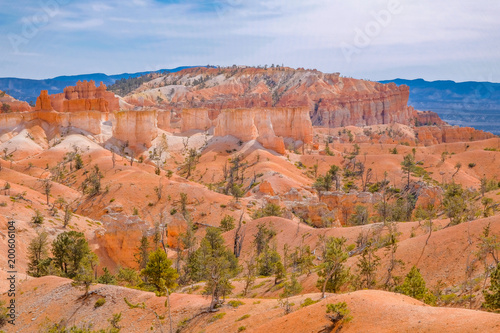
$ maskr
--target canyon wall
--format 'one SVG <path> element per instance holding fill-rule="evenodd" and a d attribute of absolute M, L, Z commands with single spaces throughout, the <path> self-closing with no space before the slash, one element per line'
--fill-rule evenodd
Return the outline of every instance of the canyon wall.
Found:
<path fill-rule="evenodd" d="M 14 130 L 24 124 L 37 119 L 42 120 L 54 126 L 65 127 L 73 127 L 81 129 L 90 133 L 96 135 L 101 133 L 101 128 L 102 114 L 97 111 L 86 111 L 70 113 L 61 113 L 53 111 L 35 111 L 31 112 L 24 112 L 4 114 L 0 114 L 0 130 L 1 132 Z"/>
<path fill-rule="evenodd" d="M 47 90 L 42 90 L 40 95 L 37 99 L 35 110 L 40 111 L 46 111 L 55 110 L 59 112 L 68 112 L 91 111 L 110 112 L 119 110 L 119 100 L 112 92 L 108 92 L 106 87 L 102 82 L 97 88 L 94 81 L 78 81 L 76 86 L 69 86 L 65 88 L 63 93 L 48 95 Z"/>
<path fill-rule="evenodd" d="M 16 99 L 2 91 L 0 91 L 0 113 L 19 112 L 31 111 L 31 107 L 27 102 L 21 101 L 20 101 Z M 6 106 L 3 105 L 8 105 Z"/>
<path fill-rule="evenodd" d="M 158 134 L 157 119 L 157 110 L 148 110 L 146 111 L 121 111 L 113 113 L 112 122 L 113 137 L 124 142 L 128 142 L 130 147 L 134 149 L 140 147 L 141 145 L 147 148 L 151 147 L 153 141 Z"/>
<path fill-rule="evenodd" d="M 257 140 L 260 143 L 266 148 L 271 149 L 281 154 L 285 154 L 285 148 L 283 138 L 276 136 L 273 127 L 270 114 L 264 110 L 248 109 L 235 109 L 233 110 L 222 110 L 217 119 L 214 131 L 214 136 L 220 136 L 231 135 L 243 141 Z"/>
<path fill-rule="evenodd" d="M 341 78 L 338 84 L 339 89 L 336 94 L 325 94 L 314 102 L 314 109 L 312 113 L 312 120 L 315 125 L 329 127 L 360 126 L 380 124 L 388 124 L 393 123 L 410 124 L 414 116 L 414 112 L 412 108 L 408 108 L 407 104 L 409 95 L 409 88 L 406 86 L 397 86 L 394 84 L 388 84 L 384 85 L 369 81 Z"/>
<path fill-rule="evenodd" d="M 36 103 L 34 110 L 37 111 L 52 111 L 54 110 L 52 106 L 50 97 L 48 93 L 48 90 L 42 90 L 40 94 L 37 98 Z"/>
<path fill-rule="evenodd" d="M 183 132 L 194 129 L 201 130 L 206 130 L 210 128 L 214 125 L 212 119 L 210 119 L 209 110 L 205 108 L 199 108 L 195 109 L 183 109 L 181 114 L 182 122 L 182 126 L 181 131 Z"/>
<path fill-rule="evenodd" d="M 447 125 L 447 123 L 440 118 L 437 113 L 436 113 L 432 111 L 416 111 L 415 114 L 415 125 L 418 126 L 430 126 L 435 125 L 440 126 Z"/>
<path fill-rule="evenodd" d="M 370 81 L 341 77 L 339 73 L 327 74 L 314 70 L 294 69 L 282 67 L 268 68 L 234 67 L 230 68 L 196 68 L 186 69 L 176 73 L 170 73 L 147 82 L 125 98 L 128 102 L 140 106 L 144 106 L 144 99 L 154 103 L 160 108 L 167 108 L 179 113 L 184 109 L 205 108 L 210 110 L 268 108 L 308 108 L 313 125 L 329 127 L 358 126 L 395 123 L 410 124 L 414 119 L 414 109 L 408 107 L 409 88 L 404 85 L 398 87 L 395 83 L 383 84 Z M 155 102 L 159 94 L 163 96 L 160 102 Z"/>
<path fill-rule="evenodd" d="M 306 143 L 311 143 L 313 138 L 313 129 L 307 108 L 287 108 L 282 107 L 278 108 L 224 109 L 219 111 L 211 110 L 205 108 L 193 109 L 184 109 L 181 115 L 183 132 L 194 129 L 203 130 L 215 126 L 214 135 L 219 136 L 231 135 L 245 142 L 252 140 L 256 140 L 265 147 L 281 153 L 285 153 L 284 142 L 284 138 L 290 138 L 296 141 L 299 140 Z"/>
<path fill-rule="evenodd" d="M 171 112 L 169 111 L 164 111 L 158 110 L 157 115 L 157 124 L 158 128 L 167 131 L 172 131 L 171 124 Z"/>
<path fill-rule="evenodd" d="M 275 134 L 285 138 L 291 138 L 295 140 L 299 140 L 305 143 L 312 143 L 313 139 L 313 129 L 308 108 L 303 107 L 299 108 L 288 108 L 281 107 L 277 108 L 271 108 L 263 110 L 263 112 L 269 113 Z"/>
<path fill-rule="evenodd" d="M 447 126 L 437 127 L 439 126 L 423 126 L 415 128 L 415 133 L 420 143 L 426 146 L 443 143 L 464 142 L 482 140 L 489 139 L 496 136 L 491 133 L 469 127 Z"/>

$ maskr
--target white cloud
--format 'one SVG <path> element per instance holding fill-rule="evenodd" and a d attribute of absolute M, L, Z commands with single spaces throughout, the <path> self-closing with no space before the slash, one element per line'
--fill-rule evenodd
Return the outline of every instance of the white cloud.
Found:
<path fill-rule="evenodd" d="M 39 60 L 54 59 L 54 66 L 44 69 L 30 65 L 13 67 L 0 64 L 0 72 L 9 75 L 41 77 L 85 71 L 97 71 L 111 73 L 140 70 L 150 67 L 174 67 L 178 65 L 207 64 L 230 65 L 234 63 L 247 64 L 284 63 L 288 65 L 319 69 L 325 71 L 340 71 L 347 75 L 376 79 L 390 78 L 396 74 L 401 77 L 420 75 L 429 79 L 447 79 L 465 80 L 483 76 L 489 68 L 495 77 L 499 77 L 500 46 L 495 42 L 500 40 L 500 2 L 492 0 L 469 2 L 450 0 L 399 0 L 400 8 L 385 21 L 381 19 L 396 0 L 314 0 L 304 1 L 282 0 L 224 0 L 209 2 L 186 1 L 168 4 L 152 0 L 117 1 L 111 0 L 104 3 L 95 1 L 90 3 L 73 2 L 60 8 L 60 13 L 51 20 L 36 37 L 37 42 L 30 42 L 21 52 L 43 53 Z M 348 62 L 339 47 L 345 44 L 354 45 L 359 32 L 370 33 L 369 40 Z M 18 22 L 0 26 L 0 36 L 23 29 Z M 27 7 L 32 8 L 27 16 L 38 9 L 34 0 Z M 54 46 L 43 50 L 31 49 L 45 44 Z M 75 62 L 79 64 L 78 69 L 73 68 Z M 64 59 L 70 54 L 72 60 Z"/>

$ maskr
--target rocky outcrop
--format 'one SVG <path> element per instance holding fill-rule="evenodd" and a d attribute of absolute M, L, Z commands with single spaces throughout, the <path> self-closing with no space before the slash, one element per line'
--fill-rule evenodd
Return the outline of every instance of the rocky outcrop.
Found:
<path fill-rule="evenodd" d="M 213 118 L 211 119 L 209 110 L 205 108 L 201 108 L 197 109 L 183 109 L 181 117 L 182 117 L 182 132 L 183 132 L 195 129 L 200 130 L 207 130 L 213 126 Z"/>
<path fill-rule="evenodd" d="M 318 125 L 332 127 L 342 127 L 351 125 L 356 126 L 397 123 L 406 124 L 410 124 L 413 117 L 414 112 L 412 108 L 408 108 L 407 104 L 409 95 L 409 88 L 403 85 L 398 87 L 394 84 L 383 84 L 367 81 L 345 78 L 339 78 L 334 90 L 330 93 L 318 92 L 315 99 L 312 115 L 313 124 Z"/>
<path fill-rule="evenodd" d="M 313 129 L 309 114 L 309 110 L 306 108 L 285 108 L 282 107 L 278 108 L 270 108 L 265 110 L 265 112 L 269 113 L 275 134 L 285 138 L 291 138 L 294 140 L 299 140 L 305 143 L 312 143 L 313 139 Z"/>
<path fill-rule="evenodd" d="M 171 125 L 171 112 L 169 111 L 163 111 L 159 110 L 157 113 L 157 124 L 158 128 L 166 131 L 170 131 L 172 130 Z"/>
<path fill-rule="evenodd" d="M 65 88 L 63 93 L 52 95 L 48 95 L 47 90 L 42 90 L 40 95 L 37 99 L 35 110 L 40 111 L 46 111 L 55 110 L 59 112 L 68 112 L 91 111 L 110 112 L 119 110 L 119 100 L 112 92 L 108 92 L 106 87 L 102 82 L 97 88 L 94 81 L 78 81 L 76 86 L 70 86 Z"/>
<path fill-rule="evenodd" d="M 54 110 L 51 104 L 51 102 L 50 98 L 48 94 L 48 90 L 42 90 L 36 102 L 35 109 L 37 111 L 52 111 Z"/>
<path fill-rule="evenodd" d="M 283 138 L 276 136 L 275 132 L 274 132 L 270 115 L 265 110 L 247 109 L 236 109 L 234 110 L 223 110 L 217 119 L 217 123 L 214 132 L 214 136 L 222 136 L 231 135 L 243 141 L 257 140 L 260 143 L 266 148 L 273 150 L 281 154 L 285 154 L 285 147 Z"/>
<path fill-rule="evenodd" d="M 69 113 L 61 113 L 53 111 L 35 111 L 33 112 L 14 113 L 4 114 L 0 114 L 0 132 L 10 131 L 21 125 L 37 119 L 44 121 L 53 126 L 58 127 L 72 127 L 81 129 L 91 134 L 96 135 L 101 133 L 101 126 L 102 114 L 97 111 L 88 111 Z"/>
<path fill-rule="evenodd" d="M 381 201 L 381 196 L 379 193 L 361 192 L 353 192 L 349 193 L 339 192 L 323 192 L 320 198 L 320 202 L 325 203 L 330 211 L 331 210 L 342 225 L 348 224 L 349 218 L 354 212 L 356 204 L 370 207 Z"/>
<path fill-rule="evenodd" d="M 416 116 L 415 123 L 416 126 L 430 126 L 435 125 L 440 126 L 447 125 L 447 123 L 440 118 L 437 113 L 436 113 L 432 111 L 416 111 L 415 116 Z"/>
<path fill-rule="evenodd" d="M 482 140 L 489 139 L 495 137 L 493 134 L 469 127 L 447 126 L 440 127 L 436 126 L 423 126 L 415 128 L 416 137 L 417 137 L 420 143 L 426 146 L 443 143 L 464 142 Z"/>
<path fill-rule="evenodd" d="M 229 109 L 221 110 L 219 115 L 206 109 L 195 109 L 183 110 L 182 118 L 183 126 L 183 131 L 194 128 L 199 129 L 208 128 L 215 122 L 214 136 L 220 136 L 231 135 L 243 141 L 256 140 L 266 148 L 274 150 L 279 153 L 283 154 L 285 150 L 284 138 L 289 138 L 295 141 L 301 141 L 307 143 L 311 143 L 313 138 L 313 128 L 306 108 L 254 108 L 252 109 Z M 211 119 L 217 117 L 214 121 Z"/>
<path fill-rule="evenodd" d="M 18 100 L 9 95 L 2 91 L 0 91 L 0 113 L 20 112 L 31 111 L 31 107 L 30 106 L 27 102 L 21 101 Z"/>
<path fill-rule="evenodd" d="M 233 68 L 191 68 L 175 73 L 170 73 L 146 83 L 126 98 L 129 103 L 145 106 L 145 100 L 156 101 L 159 94 L 167 99 L 157 103 L 158 107 L 168 107 L 179 113 L 182 109 L 203 108 L 214 110 L 248 108 L 306 108 L 309 112 L 314 125 L 336 127 L 353 125 L 358 126 L 394 123 L 410 124 L 414 118 L 415 111 L 407 106 L 409 91 L 407 85 L 398 86 L 393 83 L 387 84 L 341 77 L 338 73 L 327 74 L 314 70 L 294 69 L 281 67 L 277 68 Z"/>
<path fill-rule="evenodd" d="M 152 146 L 152 140 L 154 140 L 158 134 L 157 121 L 157 115 L 155 110 L 148 110 L 146 111 L 122 111 L 113 113 L 112 121 L 113 137 L 124 142 L 128 142 L 129 146 L 133 149 L 138 148 L 141 146 L 148 148 Z"/>

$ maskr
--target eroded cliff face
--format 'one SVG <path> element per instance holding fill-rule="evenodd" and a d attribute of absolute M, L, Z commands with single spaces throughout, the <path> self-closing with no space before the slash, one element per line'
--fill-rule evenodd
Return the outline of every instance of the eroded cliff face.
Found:
<path fill-rule="evenodd" d="M 3 132 L 11 131 L 22 125 L 38 119 L 44 121 L 53 126 L 60 127 L 73 127 L 81 129 L 94 135 L 97 135 L 101 133 L 101 126 L 102 114 L 97 111 L 88 111 L 69 113 L 61 113 L 53 111 L 35 111 L 31 112 L 13 113 L 4 114 L 0 114 L 0 133 Z"/>
<path fill-rule="evenodd" d="M 156 104 L 160 108 L 169 109 L 179 113 L 184 109 L 201 108 L 212 110 L 250 108 L 305 108 L 309 111 L 313 125 L 322 126 L 339 127 L 352 125 L 357 126 L 394 123 L 410 124 L 414 117 L 415 111 L 407 106 L 409 91 L 407 86 L 397 86 L 393 83 L 387 84 L 341 77 L 338 73 L 327 74 L 314 70 L 283 68 L 235 68 L 192 68 L 158 77 L 147 83 L 125 98 L 129 103 L 140 106 Z"/>
<path fill-rule="evenodd" d="M 435 125 L 440 126 L 447 125 L 447 123 L 440 118 L 437 113 L 436 113 L 432 111 L 418 111 L 415 113 L 416 119 L 415 124 L 418 126 L 430 126 Z"/>
<path fill-rule="evenodd" d="M 69 86 L 65 88 L 63 93 L 52 95 L 48 95 L 46 90 L 43 91 L 37 101 L 36 110 L 51 110 L 53 109 L 59 112 L 74 112 L 92 110 L 103 112 L 119 111 L 119 100 L 113 93 L 106 90 L 106 86 L 102 83 L 97 87 L 95 86 L 95 82 L 91 80 L 92 81 L 78 81 L 76 86 Z M 50 105 L 49 107 L 48 101 L 50 101 Z"/>
<path fill-rule="evenodd" d="M 52 106 L 50 98 L 48 94 L 48 90 L 42 90 L 38 98 L 37 99 L 36 104 L 34 110 L 37 111 L 52 111 L 54 110 Z"/>
<path fill-rule="evenodd" d="M 210 117 L 210 110 L 203 108 L 198 108 L 196 109 L 186 109 L 182 110 L 181 118 L 182 120 L 182 125 L 181 129 L 183 133 L 184 132 L 195 129 L 202 130 L 206 130 L 210 128 L 214 125 L 214 119 Z"/>
<path fill-rule="evenodd" d="M 256 140 L 266 148 L 274 150 L 279 153 L 283 154 L 285 150 L 284 138 L 290 138 L 296 141 L 299 140 L 306 143 L 312 143 L 312 135 L 313 128 L 306 108 L 254 108 L 250 109 L 230 109 L 222 110 L 215 121 L 216 125 L 214 131 L 215 136 L 233 135 L 243 141 Z"/>
<path fill-rule="evenodd" d="M 284 107 L 277 108 L 270 108 L 262 111 L 269 114 L 270 116 L 274 131 L 276 135 L 286 138 L 291 138 L 295 140 L 299 140 L 305 143 L 312 143 L 313 139 L 313 129 L 311 120 L 309 116 L 309 110 L 305 107 L 296 108 Z"/>
<path fill-rule="evenodd" d="M 415 133 L 420 143 L 426 146 L 443 143 L 465 142 L 489 139 L 496 136 L 491 133 L 469 127 L 447 126 L 423 126 L 415 128 Z"/>
<path fill-rule="evenodd" d="M 22 101 L 20 101 L 0 90 L 0 113 L 19 112 L 21 112 L 30 111 L 31 109 L 30 105 L 26 102 Z"/>
<path fill-rule="evenodd" d="M 148 110 L 146 111 L 121 111 L 113 113 L 112 122 L 113 137 L 124 142 L 128 142 L 129 146 L 134 149 L 142 145 L 147 148 L 151 147 L 152 141 L 158 135 L 157 118 L 157 114 L 156 110 Z"/>

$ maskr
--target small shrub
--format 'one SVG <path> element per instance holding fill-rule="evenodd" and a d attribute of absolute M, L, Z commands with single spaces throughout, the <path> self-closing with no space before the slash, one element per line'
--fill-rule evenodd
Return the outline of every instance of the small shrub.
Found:
<path fill-rule="evenodd" d="M 255 212 L 252 217 L 253 219 L 257 219 L 263 217 L 272 216 L 276 216 L 281 217 L 282 215 L 282 211 L 280 206 L 276 204 L 272 203 L 267 203 L 265 207 L 261 208 L 256 211 Z"/>
<path fill-rule="evenodd" d="M 106 303 L 106 299 L 104 298 L 100 298 L 95 302 L 94 307 L 95 308 L 97 308 L 102 306 Z"/>
<path fill-rule="evenodd" d="M 310 298 L 306 298 L 301 305 L 301 307 L 305 307 L 316 303 L 320 301 L 317 300 L 315 301 Z"/>
<path fill-rule="evenodd" d="M 186 327 L 190 320 L 190 318 L 185 318 L 179 322 L 177 326 L 178 326 L 178 331 L 185 327 Z"/>
<path fill-rule="evenodd" d="M 241 332 L 246 330 L 246 326 L 242 326 L 238 327 L 238 332 Z"/>
<path fill-rule="evenodd" d="M 241 321 L 250 317 L 250 315 L 248 314 L 246 314 L 236 320 L 236 322 Z"/>
<path fill-rule="evenodd" d="M 222 220 L 221 219 L 220 225 L 221 229 L 225 232 L 229 231 L 235 228 L 235 221 L 234 217 L 227 215 L 226 214 Z"/>
<path fill-rule="evenodd" d="M 476 163 L 469 163 L 468 166 L 470 168 L 474 168 L 476 165 Z"/>
<path fill-rule="evenodd" d="M 327 308 L 326 312 L 329 313 L 333 313 L 327 317 L 335 324 L 338 322 L 348 322 L 353 319 L 350 315 L 350 311 L 347 306 L 348 305 L 344 302 L 338 302 L 340 303 L 331 304 L 327 304 Z"/>
<path fill-rule="evenodd" d="M 35 215 L 32 216 L 31 222 L 36 225 L 40 225 L 43 224 L 44 218 L 40 211 L 39 210 L 35 210 Z"/>
<path fill-rule="evenodd" d="M 222 312 L 220 313 L 219 313 L 210 318 L 209 321 L 211 323 L 223 318 L 226 314 L 227 313 Z"/>
<path fill-rule="evenodd" d="M 232 306 L 233 308 L 237 308 L 241 305 L 242 305 L 246 304 L 241 301 L 237 300 L 232 300 L 228 302 L 228 305 Z"/>

